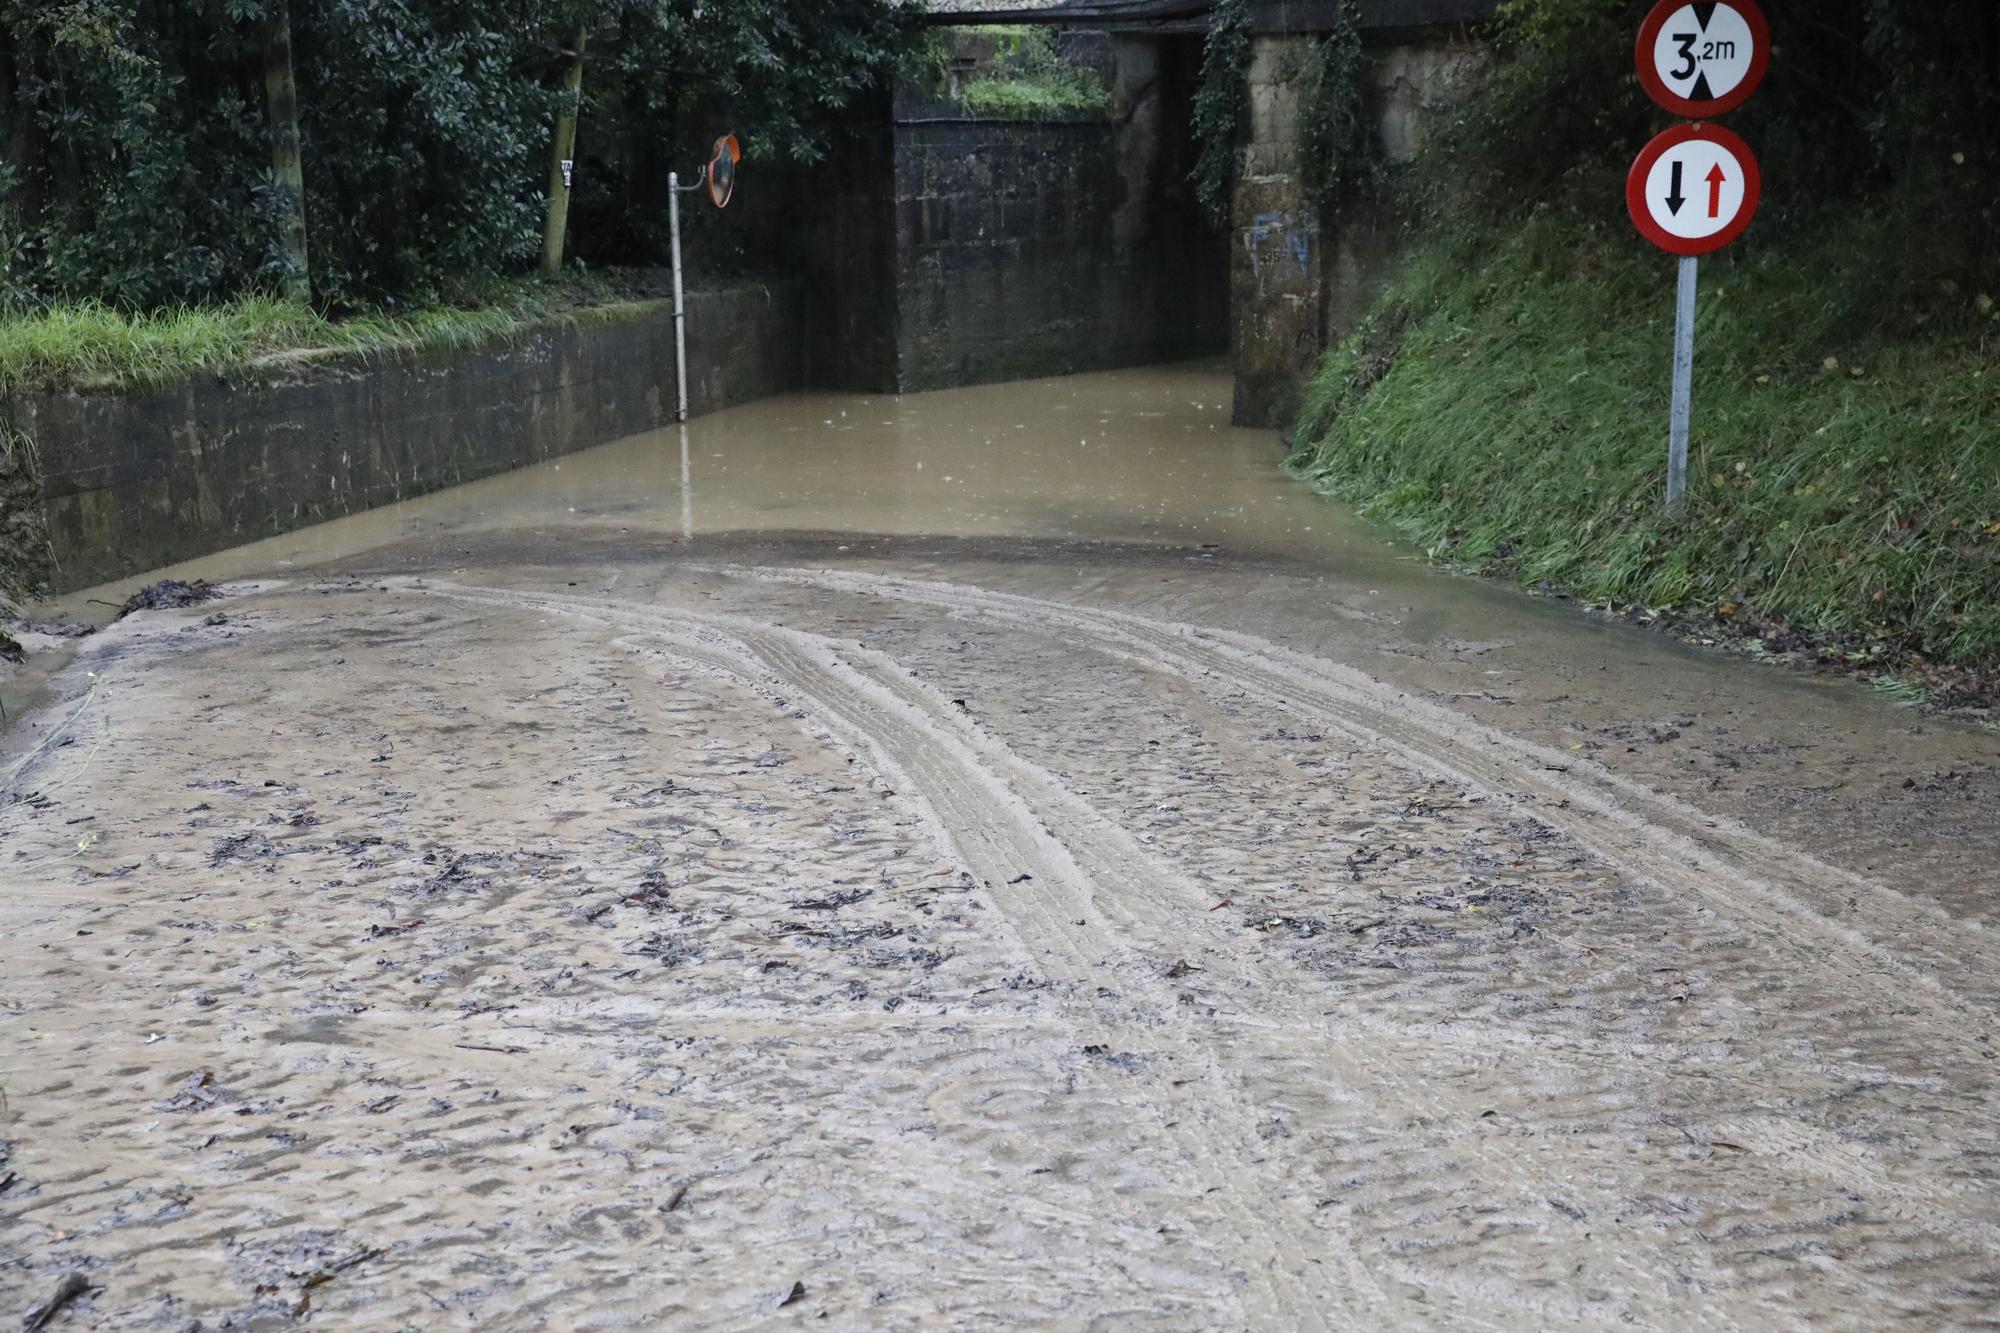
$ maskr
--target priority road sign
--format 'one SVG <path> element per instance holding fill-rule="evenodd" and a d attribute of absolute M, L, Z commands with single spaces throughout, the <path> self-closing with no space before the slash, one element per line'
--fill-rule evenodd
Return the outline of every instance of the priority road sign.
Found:
<path fill-rule="evenodd" d="M 1754 154 L 1739 136 L 1719 126 L 1689 123 L 1662 132 L 1642 149 L 1628 173 L 1626 204 L 1640 233 L 1663 249 L 1683 257 L 1717 251 L 1740 235 L 1752 219 L 1761 195 L 1761 177 Z"/>
<path fill-rule="evenodd" d="M 1743 103 L 1763 79 L 1770 57 L 1769 28 L 1756 0 L 1725 0 L 1697 4 L 1684 0 L 1659 0 L 1642 24 L 1634 52 L 1640 81 L 1651 98 L 1670 112 L 1691 119 L 1707 119 L 1727 113 Z"/>

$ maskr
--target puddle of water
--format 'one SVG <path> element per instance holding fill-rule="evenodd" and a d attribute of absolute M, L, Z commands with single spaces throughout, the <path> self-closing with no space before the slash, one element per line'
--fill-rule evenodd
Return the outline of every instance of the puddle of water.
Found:
<path fill-rule="evenodd" d="M 1228 370 L 1207 364 L 1111 372 L 901 396 L 797 394 L 757 402 L 550 461 L 71 594 L 54 605 L 74 618 L 101 620 L 134 589 L 161 577 L 229 579 L 304 569 L 410 538 L 518 527 L 607 526 L 680 534 L 803 531 L 1145 541 L 1338 562 L 1345 568 L 1413 563 L 1366 524 L 1280 473 L 1280 446 L 1270 432 L 1231 428 Z"/>

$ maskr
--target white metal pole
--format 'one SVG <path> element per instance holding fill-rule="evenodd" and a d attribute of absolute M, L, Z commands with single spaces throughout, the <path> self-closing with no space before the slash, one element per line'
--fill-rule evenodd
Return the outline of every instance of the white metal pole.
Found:
<path fill-rule="evenodd" d="M 1687 472 L 1694 328 L 1698 261 L 1695 256 L 1682 256 L 1679 261 L 1678 271 L 1667 487 L 1667 504 L 1670 509 L 1678 507 L 1685 492 Z"/>
<path fill-rule="evenodd" d="M 669 187 L 676 363 L 678 406 L 676 420 L 682 422 L 688 420 L 688 399 L 685 331 L 685 306 L 683 290 L 678 174 L 670 171 L 668 181 Z"/>

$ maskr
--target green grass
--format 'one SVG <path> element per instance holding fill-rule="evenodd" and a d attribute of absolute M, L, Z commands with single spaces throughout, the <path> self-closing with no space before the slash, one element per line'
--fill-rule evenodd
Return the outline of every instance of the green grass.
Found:
<path fill-rule="evenodd" d="M 1082 70 L 1073 75 L 1055 74 L 1026 75 L 1019 77 L 974 79 L 966 84 L 960 96 L 960 105 L 973 114 L 1024 119 L 1102 113 L 1110 107 L 1110 92 Z"/>
<path fill-rule="evenodd" d="M 1662 512 L 1674 262 L 1635 241 L 1541 214 L 1477 242 L 1424 242 L 1360 332 L 1327 356 L 1310 386 L 1291 466 L 1319 485 L 1389 520 L 1438 560 L 1558 586 L 1599 606 L 1675 613 L 1836 646 L 1851 662 L 1992 668 L 2000 658 L 2000 329 L 1990 297 L 1944 285 L 1916 299 L 1854 289 L 1885 236 L 1867 220 L 1793 234 L 1783 246 L 1705 259 L 1697 322 L 1690 488 L 1682 514 Z"/>
<path fill-rule="evenodd" d="M 1035 27 L 984 26 L 966 30 L 995 42 L 995 58 L 978 77 L 969 80 L 959 92 L 959 104 L 972 114 L 1022 119 L 1053 118 L 1103 114 L 1111 107 L 1111 93 L 1094 70 L 1064 58 L 1050 29 Z"/>
<path fill-rule="evenodd" d="M 151 313 L 131 313 L 96 304 L 67 305 L 0 315 L 0 392 L 55 387 L 127 391 L 158 387 L 194 375 L 273 371 L 300 357 L 339 354 L 384 354 L 473 348 L 507 342 L 552 319 L 610 319 L 619 309 L 607 285 L 595 279 L 497 281 L 458 302 L 408 310 L 375 310 L 335 319 L 298 304 L 265 297 Z"/>

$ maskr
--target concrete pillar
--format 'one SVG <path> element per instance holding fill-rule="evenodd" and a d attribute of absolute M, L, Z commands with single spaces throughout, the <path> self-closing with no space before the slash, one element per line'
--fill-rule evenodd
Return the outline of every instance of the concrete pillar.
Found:
<path fill-rule="evenodd" d="M 1303 385 L 1325 347 L 1347 335 L 1365 315 L 1394 271 L 1398 229 L 1365 192 L 1352 192 L 1327 209 L 1310 199 L 1301 179 L 1301 81 L 1312 65 L 1316 37 L 1271 35 L 1255 37 L 1249 78 L 1250 138 L 1232 206 L 1230 294 L 1235 380 L 1234 420 L 1241 426 L 1288 428 L 1296 414 Z M 1370 48 L 1367 91 L 1372 150 L 1388 163 L 1405 163 L 1420 152 L 1427 129 L 1483 79 L 1494 61 L 1491 49 L 1448 31 Z"/>
<path fill-rule="evenodd" d="M 1300 178 L 1301 90 L 1297 73 L 1308 67 L 1313 38 L 1287 35 L 1255 36 L 1248 78 L 1250 135 L 1232 200 L 1230 289 L 1235 383 L 1233 420 L 1239 425 L 1265 427 L 1287 426 L 1297 411 L 1301 383 L 1324 346 L 1325 285 L 1321 278 L 1321 222 Z"/>

